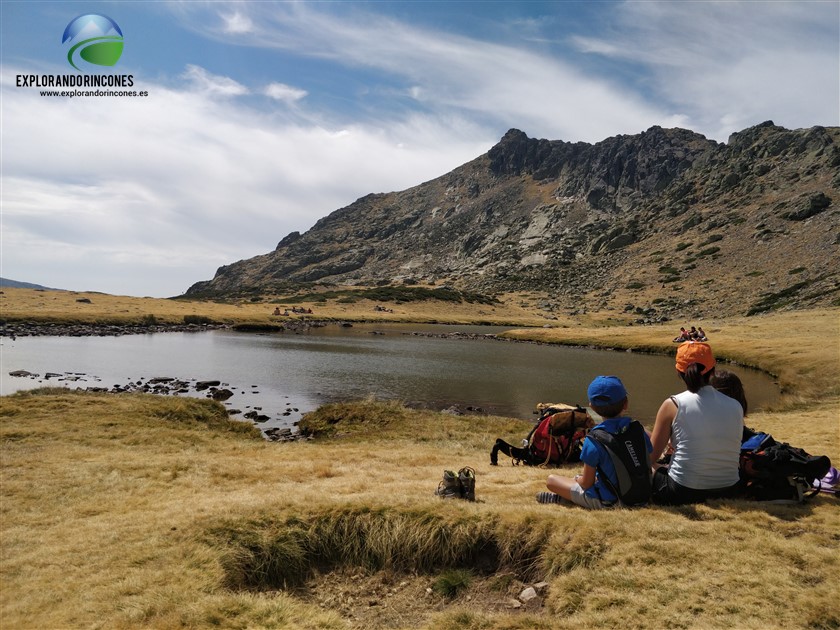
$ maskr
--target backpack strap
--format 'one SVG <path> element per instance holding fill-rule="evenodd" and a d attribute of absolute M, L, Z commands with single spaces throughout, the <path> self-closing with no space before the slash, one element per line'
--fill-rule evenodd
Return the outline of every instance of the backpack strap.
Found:
<path fill-rule="evenodd" d="M 600 465 L 596 467 L 599 478 L 613 495 L 613 496 L 617 497 L 616 501 L 608 501 L 604 500 L 599 489 L 595 485 L 593 488 L 599 499 L 604 505 L 613 505 L 617 503 L 621 506 L 624 505 L 621 499 L 620 492 L 610 480 Z"/>

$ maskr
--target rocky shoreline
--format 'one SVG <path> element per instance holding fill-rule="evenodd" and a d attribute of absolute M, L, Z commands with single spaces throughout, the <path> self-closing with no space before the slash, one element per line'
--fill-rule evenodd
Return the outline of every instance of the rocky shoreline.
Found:
<path fill-rule="evenodd" d="M 54 382 L 63 386 L 75 385 L 79 389 L 92 393 L 113 394 L 139 393 L 172 396 L 179 396 L 183 395 L 195 397 L 201 395 L 226 405 L 228 400 L 237 394 L 234 390 L 240 390 L 240 394 L 260 394 L 255 384 L 249 388 L 224 383 L 219 380 L 206 380 L 186 379 L 164 376 L 134 379 L 123 385 L 116 384 L 109 388 L 95 384 L 85 385 L 87 383 L 100 383 L 103 379 L 94 375 L 78 372 L 47 372 L 43 375 L 23 370 L 10 371 L 8 376 L 33 380 L 48 387 Z M 271 416 L 263 412 L 263 407 L 247 405 L 244 411 L 234 408 L 225 409 L 230 417 L 242 415 L 238 420 L 244 419 L 252 422 L 260 428 L 266 440 L 284 442 L 310 439 L 288 427 L 260 427 L 260 424 L 273 420 Z M 298 413 L 299 409 L 289 402 L 282 412 L 276 412 L 277 419 Z"/>
<path fill-rule="evenodd" d="M 0 337 L 8 337 L 13 339 L 17 337 L 50 336 L 78 337 L 97 336 L 116 336 L 170 332 L 200 332 L 208 330 L 228 328 L 227 324 L 156 324 L 152 325 L 132 324 L 66 323 L 45 322 L 4 322 L 0 328 Z"/>
<path fill-rule="evenodd" d="M 330 323 L 346 325 L 340 322 L 330 322 L 318 320 L 303 320 L 294 319 L 276 323 L 239 323 L 235 324 L 221 323 L 185 324 L 187 323 L 173 324 L 160 323 L 149 325 L 137 323 L 115 323 L 45 322 L 21 321 L 0 323 L 0 337 L 10 338 L 52 336 L 64 337 L 117 336 L 177 332 L 199 332 L 228 329 L 246 332 L 304 332 L 312 328 L 323 327 Z"/>

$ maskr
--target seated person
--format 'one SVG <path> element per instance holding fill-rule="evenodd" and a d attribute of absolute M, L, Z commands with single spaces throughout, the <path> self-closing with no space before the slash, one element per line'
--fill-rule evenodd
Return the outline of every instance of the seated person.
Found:
<path fill-rule="evenodd" d="M 605 448 L 593 439 L 585 439 L 580 457 L 583 464 L 583 472 L 573 478 L 550 474 L 546 483 L 549 492 L 537 492 L 536 500 L 540 503 L 560 503 L 570 501 L 582 507 L 592 509 L 600 509 L 615 506 L 618 500 L 601 478 L 601 473 L 606 474 L 613 487 L 618 487 L 618 482 L 614 465 Z M 628 404 L 627 392 L 619 378 L 615 376 L 597 376 L 588 387 L 588 396 L 591 408 L 602 418 L 602 422 L 592 429 L 602 429 L 614 435 L 630 424 L 632 418 L 621 415 L 627 410 Z M 652 448 L 649 438 L 645 433 L 645 440 L 648 456 Z"/>
<path fill-rule="evenodd" d="M 744 413 L 740 403 L 712 387 L 710 382 L 714 375 L 715 359 L 707 343 L 688 341 L 678 347 L 676 362 L 677 372 L 687 387 L 686 391 L 665 400 L 658 411 L 651 437 L 654 461 L 658 460 L 670 440 L 674 450 L 669 467 L 657 469 L 653 475 L 653 503 L 672 505 L 703 502 L 707 498 L 733 496 L 739 490 L 739 461 Z"/>
<path fill-rule="evenodd" d="M 715 370 L 714 374 L 710 379 L 710 384 L 718 391 L 739 402 L 742 408 L 745 419 L 748 412 L 748 405 L 743 385 L 739 377 L 735 374 L 726 370 Z"/>

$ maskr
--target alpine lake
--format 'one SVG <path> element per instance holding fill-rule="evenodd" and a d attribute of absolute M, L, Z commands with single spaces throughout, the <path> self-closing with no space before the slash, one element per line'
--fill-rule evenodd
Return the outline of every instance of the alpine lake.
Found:
<path fill-rule="evenodd" d="M 167 395 L 208 396 L 215 390 L 197 390 L 196 383 L 215 380 L 230 395 L 223 403 L 237 419 L 260 414 L 260 429 L 292 428 L 303 414 L 325 403 L 371 397 L 401 401 L 408 406 L 474 414 L 490 414 L 533 420 L 537 402 L 586 403 L 587 384 L 597 375 L 618 375 L 629 391 L 629 414 L 650 426 L 663 399 L 683 390 L 671 357 L 633 352 L 620 352 L 499 340 L 492 337 L 510 328 L 495 326 L 464 326 L 429 324 L 353 324 L 351 328 L 332 324 L 302 332 L 250 333 L 222 330 L 188 333 L 177 332 L 106 337 L 38 337 L 0 338 L 1 363 L 0 394 L 46 386 L 77 388 L 135 388 L 155 379 L 187 382 L 180 392 L 168 391 Z M 779 387 L 767 373 L 729 364 L 722 365 L 742 378 L 751 409 L 760 409 L 778 399 Z M 12 376 L 9 372 L 28 371 L 29 376 Z"/>

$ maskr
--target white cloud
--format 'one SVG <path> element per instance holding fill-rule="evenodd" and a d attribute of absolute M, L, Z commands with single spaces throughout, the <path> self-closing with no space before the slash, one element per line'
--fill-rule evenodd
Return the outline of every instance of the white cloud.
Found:
<path fill-rule="evenodd" d="M 642 64 L 649 76 L 646 83 L 657 99 L 685 112 L 693 127 L 717 139 L 724 140 L 733 132 L 769 119 L 790 128 L 840 124 L 840 56 L 837 51 L 840 38 L 840 4 L 833 2 L 627 2 L 620 6 L 607 30 L 598 38 L 573 37 L 572 42 L 582 51 Z"/>
<path fill-rule="evenodd" d="M 225 32 L 233 34 L 242 34 L 249 33 L 254 31 L 254 24 L 248 17 L 237 11 L 227 15 L 221 15 L 223 23 L 223 28 Z"/>
<path fill-rule="evenodd" d="M 470 121 L 456 117 L 443 120 L 417 115 L 386 125 L 303 123 L 295 113 L 261 112 L 230 99 L 208 98 L 206 92 L 142 82 L 151 95 L 145 98 L 42 98 L 36 89 L 4 89 L 2 260 L 4 276 L 61 288 L 90 289 L 120 294 L 168 296 L 181 293 L 195 281 L 211 278 L 218 266 L 269 251 L 291 230 L 307 230 L 318 219 L 368 193 L 403 189 L 440 175 L 486 151 L 495 139 Z M 2 76 L 3 86 L 10 85 L 17 68 Z M 204 71 L 194 67 L 190 72 L 201 77 Z"/>
<path fill-rule="evenodd" d="M 247 88 L 231 78 L 212 74 L 205 69 L 199 66 L 188 64 L 182 76 L 190 82 L 196 90 L 201 92 L 209 96 L 240 96 L 250 93 Z"/>
<path fill-rule="evenodd" d="M 518 127 L 530 135 L 568 140 L 598 141 L 618 133 L 636 133 L 654 124 L 673 126 L 685 120 L 603 79 L 590 76 L 562 60 L 529 50 L 448 33 L 432 31 L 370 13 L 355 12 L 339 15 L 301 3 L 251 3 L 239 6 L 258 27 L 244 39 L 216 28 L 218 8 L 213 5 L 179 5 L 185 25 L 224 42 L 286 50 L 298 55 L 328 60 L 347 67 L 371 69 L 384 73 L 381 80 L 404 82 L 403 93 L 418 99 L 434 113 L 445 116 L 454 111 L 464 117 L 480 118 L 499 135 L 511 127 Z"/>
<path fill-rule="evenodd" d="M 265 88 L 264 93 L 271 98 L 291 104 L 296 102 L 307 96 L 307 91 L 281 83 L 271 83 Z"/>
<path fill-rule="evenodd" d="M 725 140 L 731 132 L 770 118 L 788 127 L 837 124 L 840 108 L 839 3 L 814 1 L 782 2 L 772 0 L 749 2 L 627 2 L 607 5 L 586 33 L 564 32 L 552 20 L 531 20 L 509 24 L 510 30 L 522 37 L 515 45 L 481 40 L 415 26 L 358 9 L 351 11 L 342 6 L 299 3 L 261 3 L 235 4 L 257 25 L 245 40 L 215 28 L 218 5 L 186 5 L 189 25 L 206 35 L 237 44 L 282 49 L 293 54 L 329 60 L 347 67 L 379 70 L 392 81 L 404 82 L 402 92 L 430 111 L 445 114 L 453 109 L 462 115 L 478 117 L 498 131 L 517 126 L 533 136 L 594 142 L 619 133 L 637 133 L 652 125 L 689 127 L 717 140 Z M 577 50 L 619 62 L 583 69 L 539 46 L 532 50 L 522 44 L 551 40 L 571 43 Z"/>

